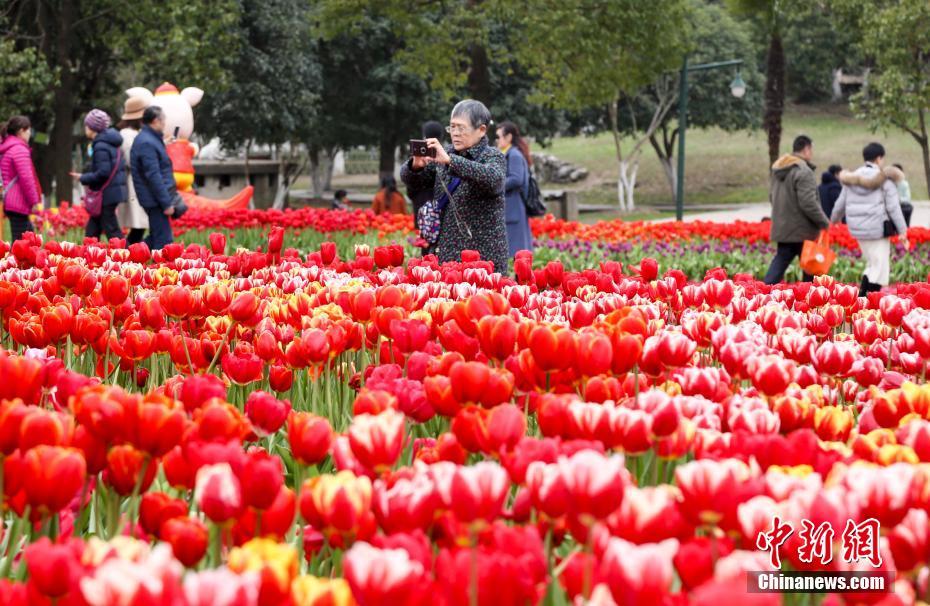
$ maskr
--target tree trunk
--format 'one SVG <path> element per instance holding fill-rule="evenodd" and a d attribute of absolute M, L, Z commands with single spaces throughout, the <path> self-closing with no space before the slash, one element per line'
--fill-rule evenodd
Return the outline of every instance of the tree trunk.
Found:
<path fill-rule="evenodd" d="M 670 187 L 672 201 L 674 201 L 677 194 L 677 168 L 674 155 L 675 145 L 679 129 L 677 127 L 669 133 L 667 126 L 663 124 L 662 129 L 662 142 L 658 139 L 656 131 L 649 137 L 649 141 L 656 153 L 665 174 Z"/>
<path fill-rule="evenodd" d="M 310 166 L 310 171 L 312 194 L 314 198 L 322 198 L 325 190 L 323 183 L 323 172 L 320 160 L 320 149 L 315 146 L 308 146 L 308 154 Z"/>
<path fill-rule="evenodd" d="M 335 156 L 338 152 L 338 148 L 334 147 L 324 150 L 324 159 L 323 182 L 324 188 L 327 192 L 332 189 L 332 179 L 334 171 L 334 162 Z"/>
<path fill-rule="evenodd" d="M 72 170 L 72 152 L 74 143 L 73 130 L 74 114 L 76 102 L 76 86 L 75 75 L 71 66 L 72 24 L 74 20 L 74 5 L 72 1 L 64 0 L 56 13 L 58 35 L 55 44 L 55 64 L 59 69 L 59 83 L 55 90 L 53 101 L 54 122 L 47 151 L 44 155 L 43 172 L 56 184 L 52 193 L 51 182 L 47 183 L 49 197 L 54 194 L 57 202 L 72 198 L 72 180 L 69 174 Z"/>
<path fill-rule="evenodd" d="M 921 130 L 922 137 L 918 141 L 921 147 L 925 175 L 926 187 L 930 195 L 930 148 L 927 129 L 926 118 L 926 112 L 922 107 L 918 112 L 919 123 Z"/>
<path fill-rule="evenodd" d="M 467 88 L 471 97 L 489 106 L 492 101 L 492 95 L 489 68 L 489 60 L 486 50 L 483 46 L 475 44 L 469 48 L 470 67 L 468 71 Z"/>
<path fill-rule="evenodd" d="M 394 139 L 390 137 L 382 136 L 379 142 L 379 180 L 388 177 L 394 177 L 396 147 Z"/>
<path fill-rule="evenodd" d="M 632 212 L 635 208 L 634 192 L 638 170 L 638 160 L 632 160 L 628 159 L 619 161 L 618 195 L 622 196 L 621 201 L 621 205 L 623 212 Z"/>
<path fill-rule="evenodd" d="M 764 109 L 763 128 L 767 134 L 770 165 L 776 161 L 779 155 L 782 130 L 782 117 L 784 109 L 785 93 L 785 57 L 780 34 L 777 28 L 773 28 L 767 55 L 767 67 L 764 100 L 765 105 Z"/>
<path fill-rule="evenodd" d="M 615 146 L 615 152 L 618 163 L 618 176 L 617 189 L 618 205 L 621 212 L 625 211 L 624 178 L 622 178 L 624 161 L 621 144 L 621 133 L 619 132 L 618 117 L 618 108 L 619 96 L 613 102 L 609 103 L 607 107 L 609 123 Z"/>

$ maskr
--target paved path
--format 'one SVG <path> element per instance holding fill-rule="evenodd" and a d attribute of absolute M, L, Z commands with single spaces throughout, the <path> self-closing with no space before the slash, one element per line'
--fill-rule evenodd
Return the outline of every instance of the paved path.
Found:
<path fill-rule="evenodd" d="M 731 210 L 691 213 L 685 212 L 684 221 L 701 221 L 728 222 L 737 220 L 752 221 L 758 221 L 770 216 L 771 208 L 769 202 L 744 205 L 735 205 Z M 911 221 L 911 226 L 930 226 L 930 201 L 913 201 L 914 209 Z M 673 217 L 654 220 L 653 222 L 661 222 L 674 221 Z"/>

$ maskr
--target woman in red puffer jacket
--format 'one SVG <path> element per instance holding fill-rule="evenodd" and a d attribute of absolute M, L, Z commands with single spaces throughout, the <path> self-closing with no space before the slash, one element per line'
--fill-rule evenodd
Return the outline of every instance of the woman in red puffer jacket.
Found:
<path fill-rule="evenodd" d="M 41 201 L 41 192 L 28 143 L 32 132 L 30 120 L 24 116 L 15 116 L 0 126 L 0 177 L 2 177 L 3 210 L 10 221 L 12 234 L 11 241 L 19 240 L 25 232 L 35 230 L 28 216 Z"/>

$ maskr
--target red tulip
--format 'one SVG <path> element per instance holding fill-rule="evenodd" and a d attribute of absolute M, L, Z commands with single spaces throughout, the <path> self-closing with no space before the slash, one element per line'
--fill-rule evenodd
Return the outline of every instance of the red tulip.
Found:
<path fill-rule="evenodd" d="M 274 502 L 284 483 L 284 471 L 281 459 L 262 450 L 254 450 L 247 453 L 244 464 L 238 475 L 241 486 L 241 493 L 245 505 L 260 510 L 268 509 Z"/>
<path fill-rule="evenodd" d="M 374 485 L 373 502 L 375 515 L 381 528 L 387 533 L 410 532 L 417 530 L 426 530 L 432 525 L 439 502 L 439 497 L 434 484 L 427 474 L 415 474 L 411 479 L 402 478 L 395 480 L 390 486 L 383 480 L 378 480 Z"/>
<path fill-rule="evenodd" d="M 284 424 L 291 410 L 291 403 L 287 400 L 279 400 L 267 392 L 258 391 L 250 393 L 245 404 L 245 412 L 256 432 L 261 437 L 276 433 Z"/>
<path fill-rule="evenodd" d="M 191 568 L 197 565 L 202 559 L 206 552 L 209 538 L 207 529 L 202 521 L 184 516 L 170 518 L 164 521 L 159 531 L 159 537 L 171 546 L 174 556 L 185 566 Z"/>
<path fill-rule="evenodd" d="M 237 517 L 241 514 L 244 506 L 242 489 L 241 484 L 228 463 L 220 463 L 203 467 L 198 472 L 196 478 L 195 499 L 200 510 L 211 520 L 216 523 L 222 523 Z"/>
<path fill-rule="evenodd" d="M 476 333 L 482 349 L 487 356 L 498 361 L 503 361 L 513 353 L 517 336 L 517 323 L 508 316 L 485 316 L 480 319 L 476 325 Z"/>
<path fill-rule="evenodd" d="M 209 236 L 209 240 L 211 251 L 214 255 L 221 255 L 225 254 L 226 244 L 226 238 L 225 234 L 218 232 L 211 232 Z"/>
<path fill-rule="evenodd" d="M 235 544 L 240 545 L 255 537 L 270 537 L 282 543 L 293 524 L 297 506 L 296 497 L 294 491 L 283 485 L 270 506 L 264 510 L 248 509 L 237 521 L 232 530 L 233 537 Z"/>
<path fill-rule="evenodd" d="M 432 466 L 431 470 L 444 506 L 453 512 L 457 519 L 465 524 L 480 520 L 493 521 L 501 514 L 509 487 L 509 481 L 506 471 L 496 464 L 489 462 L 481 462 L 472 466 L 462 467 L 447 463 L 440 463 Z"/>
<path fill-rule="evenodd" d="M 284 232 L 284 228 L 279 226 L 275 226 L 270 229 L 268 244 L 268 253 L 275 256 L 280 255 L 283 246 Z"/>
<path fill-rule="evenodd" d="M 225 354 L 222 358 L 222 367 L 224 372 L 229 378 L 233 382 L 239 385 L 243 385 L 262 380 L 264 366 L 262 361 L 256 354 L 249 352 L 245 352 L 237 354 Z"/>
<path fill-rule="evenodd" d="M 86 473 L 86 464 L 80 452 L 75 449 L 41 445 L 27 451 L 22 458 L 22 472 L 28 480 L 24 484 L 26 499 L 33 511 L 45 515 L 58 512 L 71 502 L 84 484 Z"/>
<path fill-rule="evenodd" d="M 19 448 L 24 452 L 37 445 L 43 444 L 53 446 L 65 446 L 70 445 L 74 431 L 74 418 L 66 414 L 49 411 L 39 408 L 30 408 L 22 418 L 19 430 Z"/>
<path fill-rule="evenodd" d="M 608 543 L 600 564 L 600 576 L 609 588 L 614 599 L 619 604 L 662 604 L 671 592 L 671 586 L 675 573 L 672 562 L 678 548 L 678 541 L 673 539 L 644 545 L 636 545 L 618 538 L 611 538 Z"/>
<path fill-rule="evenodd" d="M 149 456 L 130 445 L 120 445 L 110 449 L 107 455 L 107 466 L 105 472 L 104 479 L 120 496 L 129 496 L 138 488 L 139 493 L 147 491 L 154 479 L 158 466 L 157 461 L 153 461 Z"/>
<path fill-rule="evenodd" d="M 427 574 L 420 562 L 412 559 L 407 551 L 402 549 L 378 549 L 367 543 L 358 542 L 344 556 L 344 575 L 357 602 L 361 605 L 390 604 L 400 606 L 416 606 L 429 602 L 430 586 Z"/>
<path fill-rule="evenodd" d="M 306 481 L 301 487 L 299 499 L 299 506 L 301 514 L 306 521 L 326 535 L 332 544 L 334 540 L 338 546 L 344 546 L 356 540 L 363 540 L 372 535 L 375 529 L 375 520 L 371 509 L 372 495 L 371 481 L 366 477 L 357 477 L 352 472 L 343 470 L 335 474 L 317 476 Z"/>
<path fill-rule="evenodd" d="M 350 446 L 354 455 L 363 466 L 378 473 L 391 469 L 396 463 L 400 456 L 404 443 L 405 418 L 403 413 L 389 409 L 376 415 L 362 414 L 354 418 L 347 432 Z"/>
<path fill-rule="evenodd" d="M 288 418 L 288 438 L 292 454 L 297 461 L 304 465 L 317 465 L 328 455 L 333 439 L 333 430 L 327 419 L 305 412 L 292 411 Z"/>
<path fill-rule="evenodd" d="M 195 308 L 194 303 L 194 296 L 189 288 L 181 286 L 163 286 L 158 291 L 158 302 L 166 314 L 174 318 L 187 318 Z M 149 327 L 156 328 L 154 325 Z"/>
<path fill-rule="evenodd" d="M 159 533 L 164 522 L 172 518 L 187 516 L 188 510 L 186 502 L 180 499 L 173 498 L 163 492 L 147 492 L 142 496 L 139 509 L 139 523 L 147 533 L 156 537 L 160 537 Z"/>
<path fill-rule="evenodd" d="M 194 374 L 187 377 L 182 381 L 180 393 L 176 395 L 181 401 L 188 412 L 192 412 L 200 407 L 206 402 L 214 398 L 225 400 L 227 396 L 227 388 L 221 379 L 215 375 Z"/>
<path fill-rule="evenodd" d="M 260 303 L 259 299 L 251 292 L 246 291 L 238 293 L 233 297 L 228 310 L 230 316 L 236 322 L 247 326 L 251 326 L 257 323 L 260 318 L 258 315 Z"/>
<path fill-rule="evenodd" d="M 324 265 L 331 265 L 336 258 L 337 253 L 336 246 L 334 242 L 327 241 L 320 244 L 320 250 L 322 261 Z"/>
<path fill-rule="evenodd" d="M 112 307 L 117 307 L 125 302 L 129 294 L 130 285 L 128 280 L 119 274 L 107 274 L 101 282 L 101 292 L 106 303 Z"/>
<path fill-rule="evenodd" d="M 45 536 L 25 548 L 24 555 L 27 569 L 29 573 L 29 583 L 42 595 L 53 600 L 63 597 L 76 588 L 82 574 L 81 556 L 83 551 L 83 546 L 79 540 L 73 539 L 60 544 L 54 544 Z"/>
<path fill-rule="evenodd" d="M 509 527 L 498 521 L 480 540 L 478 545 L 473 548 L 454 547 L 441 550 L 436 560 L 436 590 L 441 591 L 444 602 L 452 606 L 468 606 L 473 603 L 482 606 L 518 606 L 541 603 L 547 587 L 547 564 L 543 544 L 535 527 Z"/>

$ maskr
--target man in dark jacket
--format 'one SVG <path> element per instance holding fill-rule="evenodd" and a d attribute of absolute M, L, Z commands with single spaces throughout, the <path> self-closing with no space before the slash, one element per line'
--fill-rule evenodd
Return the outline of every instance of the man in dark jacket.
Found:
<path fill-rule="evenodd" d="M 794 140 L 792 153 L 783 155 L 773 164 L 770 189 L 770 201 L 772 205 L 770 240 L 777 245 L 777 251 L 763 281 L 770 285 L 781 282 L 787 269 L 793 260 L 800 255 L 805 240 L 815 240 L 821 231 L 829 226 L 829 220 L 821 208 L 813 166 L 810 162 L 812 155 L 812 140 L 803 134 Z M 811 281 L 813 276 L 804 273 L 804 281 Z"/>
<path fill-rule="evenodd" d="M 166 151 L 163 135 L 165 121 L 163 111 L 158 106 L 150 106 L 145 111 L 142 119 L 143 127 L 133 143 L 131 154 L 131 169 L 133 182 L 138 201 L 149 217 L 149 234 L 145 241 L 152 250 L 160 249 L 174 240 L 169 218 L 175 213 L 174 205 L 177 192 L 171 163 Z"/>
<path fill-rule="evenodd" d="M 830 217 L 836 202 L 842 190 L 842 186 L 837 177 L 843 168 L 838 165 L 831 165 L 827 171 L 821 174 L 821 184 L 818 188 L 818 193 L 820 198 L 821 206 L 826 216 Z"/>
<path fill-rule="evenodd" d="M 102 207 L 98 216 L 90 216 L 85 227 L 85 237 L 99 238 L 104 232 L 108 239 L 122 238 L 123 234 L 116 216 L 117 206 L 128 201 L 128 190 L 126 170 L 126 161 L 120 150 L 123 140 L 121 134 L 110 126 L 109 116 L 101 110 L 93 109 L 85 119 L 85 132 L 92 141 L 92 153 L 90 170 L 78 176 L 81 184 L 95 191 L 102 191 Z"/>

